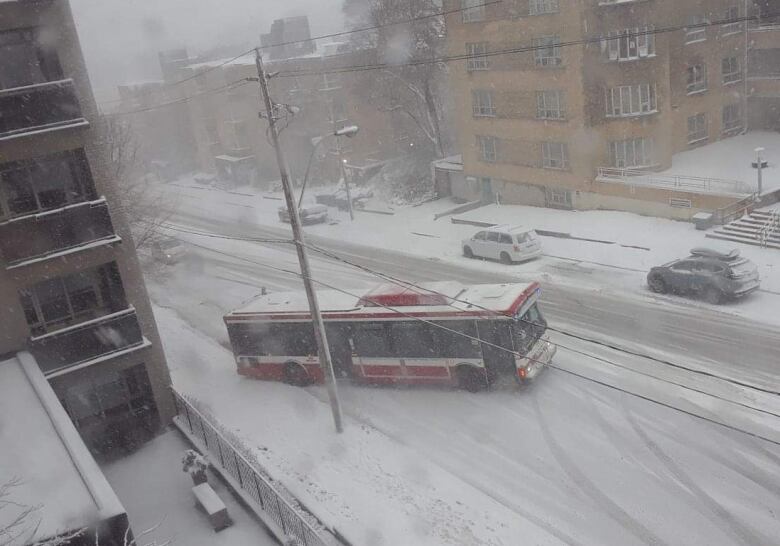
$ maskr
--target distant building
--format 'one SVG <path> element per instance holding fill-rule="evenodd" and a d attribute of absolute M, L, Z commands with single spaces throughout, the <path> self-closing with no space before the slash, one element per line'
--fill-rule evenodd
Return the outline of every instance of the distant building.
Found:
<path fill-rule="evenodd" d="M 751 22 L 749 28 L 748 78 L 749 128 L 780 131 L 780 0 L 755 0 L 751 13 L 759 19 Z"/>
<path fill-rule="evenodd" d="M 456 97 L 457 132 L 469 197 L 480 193 L 488 199 L 498 192 L 504 201 L 541 206 L 584 209 L 607 208 L 685 219 L 702 210 L 714 210 L 749 196 L 753 188 L 737 181 L 679 180 L 641 174 L 668 168 L 675 153 L 744 132 L 747 121 L 747 105 L 762 105 L 761 112 L 772 112 L 777 99 L 778 30 L 747 27 L 739 18 L 745 16 L 745 2 L 730 0 L 660 2 L 656 0 L 525 0 L 487 5 L 477 0 L 446 0 L 444 9 L 471 8 L 447 16 L 448 55 L 469 55 L 464 61 L 450 63 L 450 78 Z M 746 86 L 746 40 L 750 40 L 748 82 Z M 708 22 L 734 20 L 729 24 L 707 26 Z"/>
<path fill-rule="evenodd" d="M 112 179 L 100 141 L 100 120 L 92 94 L 68 0 L 0 2 L 0 326 L 0 356 L 29 350 L 87 444 L 99 453 L 152 434 L 170 421 L 175 410 L 169 391 L 170 378 L 127 221 L 117 202 L 122 181 Z M 0 383 L 0 397 L 6 396 L 4 383 Z"/>
<path fill-rule="evenodd" d="M 261 35 L 261 46 L 266 50 L 269 60 L 275 60 L 291 58 L 313 53 L 317 46 L 311 38 L 308 16 L 299 16 L 273 20 L 269 33 Z"/>

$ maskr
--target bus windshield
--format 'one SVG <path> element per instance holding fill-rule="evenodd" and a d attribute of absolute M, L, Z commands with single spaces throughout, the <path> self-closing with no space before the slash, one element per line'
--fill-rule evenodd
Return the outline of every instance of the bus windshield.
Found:
<path fill-rule="evenodd" d="M 539 310 L 535 302 L 531 307 L 527 309 L 523 315 L 515 317 L 515 321 L 513 324 L 513 330 L 515 341 L 517 351 L 524 354 L 528 352 L 536 341 L 542 336 L 546 329 L 547 325 L 546 321 Z"/>

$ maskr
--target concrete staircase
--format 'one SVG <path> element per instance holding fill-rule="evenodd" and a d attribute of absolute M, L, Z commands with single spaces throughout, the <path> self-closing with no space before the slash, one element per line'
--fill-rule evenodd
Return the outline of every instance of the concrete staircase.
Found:
<path fill-rule="evenodd" d="M 770 248 L 780 249 L 780 209 L 766 211 L 756 210 L 723 226 L 706 233 L 706 237 Z"/>

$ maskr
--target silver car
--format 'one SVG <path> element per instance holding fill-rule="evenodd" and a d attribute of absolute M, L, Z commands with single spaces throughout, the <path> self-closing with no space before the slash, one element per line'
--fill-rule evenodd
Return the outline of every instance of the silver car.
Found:
<path fill-rule="evenodd" d="M 541 243 L 538 236 L 534 230 L 521 226 L 496 226 L 478 232 L 470 238 L 462 241 L 463 255 L 468 258 L 477 257 L 498 260 L 506 264 L 530 260 L 541 256 L 542 252 Z"/>

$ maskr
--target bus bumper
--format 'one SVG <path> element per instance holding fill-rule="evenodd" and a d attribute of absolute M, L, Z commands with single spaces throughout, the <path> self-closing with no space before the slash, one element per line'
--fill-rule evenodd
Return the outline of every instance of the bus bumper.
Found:
<path fill-rule="evenodd" d="M 547 339 L 549 338 L 543 337 L 534 346 L 528 357 L 518 359 L 517 365 L 518 369 L 518 378 L 522 381 L 529 381 L 534 379 L 552 360 L 558 348 Z"/>

